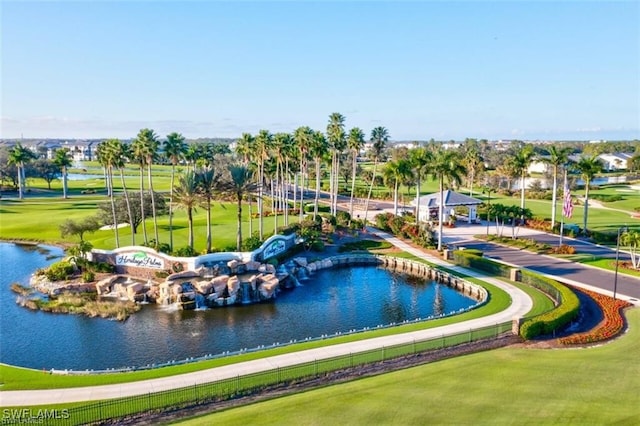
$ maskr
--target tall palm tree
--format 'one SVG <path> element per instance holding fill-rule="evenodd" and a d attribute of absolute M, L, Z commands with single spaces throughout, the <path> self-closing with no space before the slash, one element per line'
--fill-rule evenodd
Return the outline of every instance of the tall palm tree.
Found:
<path fill-rule="evenodd" d="M 365 135 L 363 131 L 357 127 L 353 127 L 349 132 L 347 143 L 348 147 L 352 153 L 352 177 L 350 199 L 350 206 L 349 211 L 350 217 L 353 217 L 354 196 L 355 186 L 355 180 L 357 168 L 357 158 L 360 151 L 364 146 L 365 142 Z"/>
<path fill-rule="evenodd" d="M 188 144 L 187 149 L 185 153 L 185 158 L 191 170 L 195 172 L 196 165 L 203 155 L 203 151 L 201 145 L 196 143 Z"/>
<path fill-rule="evenodd" d="M 464 153 L 463 157 L 463 161 L 469 173 L 468 178 L 469 189 L 470 189 L 469 195 L 473 197 L 473 187 L 479 172 L 483 169 L 484 163 L 480 151 L 479 145 L 476 139 L 467 138 L 462 147 Z"/>
<path fill-rule="evenodd" d="M 267 130 L 260 130 L 258 134 L 255 138 L 255 158 L 258 163 L 258 180 L 259 186 L 258 203 L 259 225 L 259 236 L 261 240 L 264 238 L 263 213 L 263 197 L 264 175 L 264 169 L 265 161 L 268 157 L 273 143 L 273 135 Z"/>
<path fill-rule="evenodd" d="M 399 159 L 397 160 L 388 162 L 383 169 L 383 174 L 385 182 L 392 185 L 394 193 L 394 215 L 398 216 L 398 202 L 399 184 L 407 181 L 412 175 L 411 165 L 408 159 Z"/>
<path fill-rule="evenodd" d="M 63 148 L 55 151 L 55 156 L 53 160 L 54 164 L 60 168 L 62 173 L 63 198 L 66 199 L 68 198 L 67 190 L 68 192 L 68 169 L 73 165 L 73 161 L 69 154 L 69 148 Z"/>
<path fill-rule="evenodd" d="M 126 163 L 131 156 L 129 145 L 123 143 L 118 139 L 111 139 L 110 146 L 109 147 L 113 157 L 113 165 L 118 168 L 120 176 L 122 188 L 127 210 L 131 232 L 131 237 L 132 245 L 135 245 L 135 227 L 134 220 L 124 175 L 124 171 Z"/>
<path fill-rule="evenodd" d="M 571 153 L 571 148 L 552 145 L 548 150 L 549 157 L 541 159 L 543 162 L 552 166 L 553 184 L 552 200 L 551 223 L 552 230 L 554 228 L 556 220 L 557 185 L 558 172 L 559 168 L 567 163 L 569 154 Z"/>
<path fill-rule="evenodd" d="M 215 169 L 211 166 L 206 166 L 196 171 L 196 178 L 199 192 L 201 196 L 201 206 L 205 209 L 207 213 L 206 217 L 207 221 L 206 252 L 210 254 L 212 246 L 212 234 L 211 211 L 212 208 L 211 203 L 215 192 L 218 191 L 218 186 L 219 176 Z"/>
<path fill-rule="evenodd" d="M 154 161 L 158 155 L 159 141 L 157 136 L 153 130 L 149 129 L 142 129 L 139 133 L 136 139 L 142 145 L 145 158 L 145 162 L 147 166 L 148 184 L 152 207 L 152 212 L 154 227 L 154 233 L 156 248 L 160 243 L 159 239 L 156 208 L 155 201 L 155 196 L 153 187 L 152 170 L 152 166 Z"/>
<path fill-rule="evenodd" d="M 25 180 L 25 165 L 30 161 L 36 158 L 35 154 L 29 149 L 24 147 L 19 143 L 12 147 L 9 152 L 8 163 L 17 166 L 18 180 L 19 199 L 23 199 L 24 194 Z"/>
<path fill-rule="evenodd" d="M 330 178 L 331 208 L 331 214 L 335 215 L 337 211 L 338 179 L 339 175 L 339 169 L 340 155 L 346 147 L 346 137 L 344 125 L 345 118 L 342 114 L 335 112 L 335 113 L 330 114 L 326 132 L 327 138 L 332 153 Z"/>
<path fill-rule="evenodd" d="M 368 210 L 373 187 L 375 180 L 377 164 L 382 154 L 389 139 L 389 134 L 387 129 L 381 125 L 372 129 L 371 133 L 372 151 L 374 162 L 372 178 L 367 197 L 365 204 L 364 221 L 366 225 Z"/>
<path fill-rule="evenodd" d="M 305 181 L 308 171 L 308 160 L 313 138 L 313 130 L 307 126 L 303 126 L 296 129 L 294 133 L 294 141 L 299 151 L 300 171 L 301 178 L 300 187 L 300 207 L 299 216 L 301 222 L 304 212 L 304 199 Z"/>
<path fill-rule="evenodd" d="M 419 147 L 410 151 L 410 161 L 412 169 L 416 179 L 416 223 L 420 224 L 420 205 L 421 181 L 427 171 L 432 159 L 431 151 L 430 151 L 424 147 Z"/>
<path fill-rule="evenodd" d="M 185 173 L 179 176 L 178 183 L 174 190 L 174 202 L 176 208 L 185 210 L 187 214 L 188 226 L 188 246 L 193 249 L 194 245 L 193 218 L 193 214 L 196 210 L 197 206 L 201 204 L 201 198 L 198 186 L 198 182 L 196 174 L 193 170 L 187 170 Z"/>
<path fill-rule="evenodd" d="M 527 144 L 518 149 L 512 157 L 507 160 L 510 163 L 509 168 L 521 178 L 521 199 L 520 208 L 524 210 L 525 206 L 525 180 L 528 172 L 528 168 L 534 160 L 535 156 L 533 145 Z"/>
<path fill-rule="evenodd" d="M 169 245 L 172 250 L 173 248 L 173 193 L 175 182 L 175 168 L 185 157 L 188 148 L 183 135 L 175 132 L 168 134 L 163 144 L 164 154 L 171 164 L 170 196 L 169 205 L 169 234 L 170 240 Z"/>
<path fill-rule="evenodd" d="M 590 184 L 592 180 L 597 174 L 602 172 L 603 167 L 602 163 L 597 156 L 592 156 L 590 157 L 581 157 L 578 162 L 574 165 L 575 169 L 580 173 L 585 185 L 585 195 L 583 219 L 583 233 L 587 233 L 588 210 L 589 204 L 589 196 Z"/>
<path fill-rule="evenodd" d="M 224 192 L 235 197 L 237 204 L 237 236 L 236 247 L 237 251 L 241 251 L 242 247 L 242 200 L 247 195 L 253 193 L 257 190 L 257 185 L 253 178 L 253 172 L 247 165 L 231 164 L 228 167 L 229 175 L 228 179 L 222 183 L 221 187 Z"/>
<path fill-rule="evenodd" d="M 463 175 L 467 172 L 465 167 L 462 163 L 460 155 L 456 151 L 439 148 L 433 154 L 433 160 L 429 169 L 429 173 L 433 179 L 438 181 L 439 187 L 439 214 L 438 251 L 442 251 L 442 238 L 444 210 L 444 184 L 445 180 L 451 183 L 460 184 Z"/>
<path fill-rule="evenodd" d="M 236 146 L 236 153 L 242 160 L 242 164 L 248 167 L 252 170 L 252 178 L 256 179 L 253 172 L 256 168 L 256 164 L 251 161 L 255 158 L 255 139 L 250 133 L 243 133 Z M 253 231 L 252 194 L 247 195 L 248 200 L 249 226 L 249 234 L 252 235 Z"/>
<path fill-rule="evenodd" d="M 139 187 L 140 207 L 144 246 L 148 244 L 148 238 L 146 224 L 146 219 L 144 197 L 144 175 L 147 153 L 147 148 L 145 145 L 143 140 L 136 138 L 131 145 L 131 150 L 132 158 L 137 164 L 139 168 Z"/>
<path fill-rule="evenodd" d="M 314 159 L 316 180 L 315 185 L 314 214 L 313 218 L 316 219 L 318 214 L 318 209 L 320 193 L 321 164 L 323 156 L 327 153 L 328 149 L 326 140 L 324 134 L 320 131 L 315 131 L 313 134 L 312 143 L 310 149 L 310 153 Z"/>
<path fill-rule="evenodd" d="M 112 220 L 115 237 L 115 244 L 118 249 L 119 246 L 119 238 L 118 223 L 115 205 L 113 182 L 113 167 L 115 160 L 114 152 L 112 148 L 113 143 L 112 140 L 106 140 L 98 145 L 96 149 L 97 156 L 106 173 L 107 192 L 109 197 L 112 213 Z"/>

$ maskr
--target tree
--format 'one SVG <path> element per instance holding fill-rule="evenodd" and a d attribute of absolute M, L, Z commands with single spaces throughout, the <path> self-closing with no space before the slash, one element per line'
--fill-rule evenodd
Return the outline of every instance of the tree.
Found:
<path fill-rule="evenodd" d="M 585 196 L 583 216 L 583 231 L 586 236 L 587 230 L 590 183 L 595 176 L 602 171 L 603 166 L 600 160 L 595 155 L 590 157 L 581 157 L 574 167 L 580 174 L 585 184 Z"/>
<path fill-rule="evenodd" d="M 535 154 L 532 145 L 528 144 L 518 149 L 513 156 L 508 158 L 509 168 L 521 178 L 521 199 L 520 208 L 525 209 L 525 180 L 528 172 L 528 168 L 535 158 Z"/>
<path fill-rule="evenodd" d="M 53 160 L 54 164 L 59 167 L 62 173 L 63 198 L 66 199 L 68 198 L 67 191 L 68 169 L 73 165 L 73 161 L 69 153 L 70 152 L 68 148 L 63 148 L 55 151 L 55 156 Z"/>
<path fill-rule="evenodd" d="M 257 185 L 253 179 L 253 172 L 245 165 L 232 164 L 228 168 L 229 175 L 227 179 L 223 181 L 221 188 L 224 193 L 234 196 L 237 203 L 237 236 L 236 247 L 239 252 L 242 248 L 242 201 L 245 196 L 254 193 L 257 189 Z"/>
<path fill-rule="evenodd" d="M 61 170 L 53 161 L 42 158 L 38 158 L 28 167 L 26 175 L 40 178 L 46 181 L 47 183 L 49 191 L 51 188 L 51 182 L 57 179 L 61 174 Z"/>
<path fill-rule="evenodd" d="M 554 228 L 556 220 L 557 185 L 558 172 L 559 168 L 567 163 L 569 154 L 571 153 L 571 148 L 565 147 L 559 147 L 552 145 L 548 150 L 549 157 L 542 158 L 543 162 L 552 166 L 553 189 L 552 196 L 551 228 Z"/>
<path fill-rule="evenodd" d="M 462 146 L 463 156 L 463 161 L 465 166 L 468 171 L 468 176 L 467 181 L 470 189 L 469 195 L 473 197 L 473 189 L 476 178 L 477 179 L 479 172 L 483 170 L 484 162 L 480 152 L 479 142 L 475 139 L 467 138 Z"/>
<path fill-rule="evenodd" d="M 193 170 L 188 170 L 178 178 L 178 184 L 174 189 L 174 202 L 176 208 L 185 210 L 187 214 L 188 228 L 188 244 L 191 249 L 193 249 L 194 242 L 193 223 L 193 213 L 201 202 L 201 197 L 198 186 L 198 182 L 196 174 Z"/>
<path fill-rule="evenodd" d="M 129 194 L 127 190 L 126 181 L 124 175 L 124 171 L 127 161 L 132 156 L 128 145 L 123 143 L 118 139 L 110 139 L 109 146 L 109 150 L 111 151 L 113 166 L 117 168 L 119 172 L 123 194 L 126 206 L 127 218 L 120 222 L 128 222 L 131 230 L 131 244 L 136 245 L 135 241 L 136 227 Z"/>
<path fill-rule="evenodd" d="M 620 235 L 620 243 L 624 246 L 628 247 L 631 257 L 632 265 L 634 269 L 640 269 L 640 231 L 635 231 L 629 230 Z"/>
<path fill-rule="evenodd" d="M 354 194 L 355 188 L 355 180 L 357 168 L 357 158 L 361 149 L 364 147 L 365 141 L 365 135 L 363 131 L 357 127 L 353 127 L 349 132 L 347 143 L 349 149 L 352 153 L 352 168 L 351 183 L 350 204 L 349 211 L 350 217 L 353 217 Z"/>
<path fill-rule="evenodd" d="M 159 239 L 157 219 L 157 211 L 156 209 L 152 175 L 152 166 L 158 154 L 159 141 L 157 136 L 153 130 L 144 128 L 140 131 L 134 143 L 138 142 L 141 147 L 139 152 L 145 156 L 145 161 L 147 168 L 147 173 L 149 189 L 149 192 L 151 196 L 152 212 L 153 218 L 155 242 L 156 248 L 160 242 Z"/>
<path fill-rule="evenodd" d="M 337 211 L 338 179 L 339 173 L 339 167 L 340 155 L 346 147 L 346 138 L 344 126 L 345 117 L 341 114 L 336 112 L 329 115 L 329 121 L 326 132 L 328 142 L 332 153 L 330 178 L 331 208 L 331 214 L 335 215 Z"/>
<path fill-rule="evenodd" d="M 185 143 L 185 139 L 183 135 L 175 132 L 168 134 L 163 146 L 165 155 L 171 164 L 170 196 L 169 199 L 169 234 L 170 240 L 169 245 L 172 251 L 173 249 L 173 213 L 172 209 L 173 201 L 173 192 L 175 184 L 175 168 L 185 157 L 187 150 L 187 144 Z"/>
<path fill-rule="evenodd" d="M 370 142 L 371 141 L 373 145 L 372 149 L 372 153 L 374 160 L 373 172 L 370 186 L 365 204 L 364 221 L 366 225 L 370 199 L 371 197 L 372 191 L 376 176 L 376 170 L 378 162 L 382 154 L 389 139 L 389 134 L 387 129 L 381 125 L 372 129 Z"/>
<path fill-rule="evenodd" d="M 300 187 L 300 203 L 299 220 L 302 221 L 304 210 L 304 201 L 305 179 L 308 175 L 308 165 L 309 155 L 313 141 L 313 130 L 307 126 L 303 126 L 296 129 L 294 133 L 294 141 L 299 151 L 300 171 L 301 178 Z"/>
<path fill-rule="evenodd" d="M 131 231 L 135 236 L 142 221 L 142 214 L 140 206 L 140 200 L 135 192 L 130 192 L 127 196 L 126 192 L 121 196 L 115 197 L 116 222 L 121 223 L 128 222 L 131 226 Z M 101 224 L 111 226 L 115 223 L 112 215 L 111 204 L 110 202 L 100 203 L 96 206 L 98 207 L 97 217 Z M 155 193 L 156 203 L 156 209 L 161 214 L 166 214 L 168 210 L 165 199 L 161 194 Z M 150 193 L 145 192 L 144 197 L 144 203 L 145 209 L 144 216 L 147 217 L 151 215 Z M 132 245 L 135 245 L 135 239 L 133 239 Z M 127 210 L 130 206 L 131 213 Z"/>
<path fill-rule="evenodd" d="M 431 151 L 423 147 L 419 147 L 410 151 L 410 162 L 416 181 L 416 222 L 420 224 L 420 198 L 421 188 L 420 188 L 422 179 L 427 171 L 432 159 Z"/>
<path fill-rule="evenodd" d="M 9 164 L 13 164 L 17 167 L 18 183 L 19 195 L 19 199 L 23 199 L 24 194 L 25 180 L 25 164 L 32 160 L 36 158 L 35 154 L 29 149 L 24 147 L 19 143 L 10 149 L 9 154 Z"/>
<path fill-rule="evenodd" d="M 113 225 L 112 224 L 114 230 L 116 247 L 119 247 L 119 240 L 118 223 L 115 205 L 113 185 L 113 167 L 115 160 L 113 148 L 113 140 L 107 140 L 107 141 L 100 143 L 96 149 L 98 158 L 106 173 L 107 192 L 109 197 L 112 211 Z"/>
<path fill-rule="evenodd" d="M 392 186 L 394 193 L 394 215 L 398 216 L 398 196 L 400 183 L 404 182 L 411 177 L 411 165 L 408 159 L 400 159 L 388 162 L 383 170 L 384 181 Z"/>
<path fill-rule="evenodd" d="M 310 149 L 310 153 L 314 159 L 316 180 L 314 207 L 314 214 L 313 216 L 314 220 L 317 218 L 320 192 L 321 164 L 322 157 L 327 153 L 327 144 L 323 133 L 319 131 L 314 131 L 312 139 L 312 143 Z"/>
<path fill-rule="evenodd" d="M 59 227 L 62 237 L 65 238 L 71 235 L 79 237 L 81 243 L 84 241 L 84 234 L 88 233 L 92 233 L 100 229 L 100 225 L 96 217 L 91 216 L 79 221 L 75 221 L 70 219 L 65 220 Z"/>
<path fill-rule="evenodd" d="M 260 130 L 255 139 L 255 158 L 258 164 L 258 180 L 259 186 L 258 203 L 259 225 L 259 236 L 261 240 L 264 238 L 263 215 L 263 198 L 264 172 L 265 160 L 269 159 L 269 155 L 273 142 L 273 135 L 267 130 Z"/>
<path fill-rule="evenodd" d="M 212 208 L 211 203 L 215 192 L 218 191 L 218 184 L 219 176 L 215 169 L 211 166 L 206 166 L 196 171 L 196 176 L 197 186 L 201 199 L 200 205 L 205 209 L 207 213 L 206 217 L 207 221 L 206 252 L 210 254 L 212 246 L 212 234 L 211 211 Z"/>
<path fill-rule="evenodd" d="M 459 154 L 456 151 L 439 148 L 433 153 L 433 159 L 430 167 L 429 172 L 433 179 L 437 180 L 439 184 L 439 220 L 438 243 L 437 250 L 442 251 L 442 240 L 444 209 L 444 184 L 445 180 L 451 183 L 459 184 L 463 175 L 467 173 L 465 166 L 463 165 Z"/>

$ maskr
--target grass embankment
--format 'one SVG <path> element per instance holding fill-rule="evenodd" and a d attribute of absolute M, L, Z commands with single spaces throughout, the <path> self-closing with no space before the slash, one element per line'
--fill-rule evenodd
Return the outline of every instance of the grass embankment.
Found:
<path fill-rule="evenodd" d="M 446 424 L 513 424 L 515 420 L 519 424 L 635 424 L 640 414 L 640 364 L 636 361 L 640 349 L 640 309 L 627 310 L 629 329 L 626 335 L 608 344 L 580 350 L 552 350 L 509 347 L 445 360 L 421 366 L 262 402 L 192 419 L 181 424 L 192 426 L 214 424 L 236 425 L 257 424 L 265 425 L 298 424 L 330 425 L 335 424 L 399 424 L 407 425 Z"/>

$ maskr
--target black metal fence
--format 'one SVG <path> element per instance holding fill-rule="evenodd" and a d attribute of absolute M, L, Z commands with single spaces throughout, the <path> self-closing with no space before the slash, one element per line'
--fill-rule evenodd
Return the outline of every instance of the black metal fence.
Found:
<path fill-rule="evenodd" d="M 453 335 L 418 341 L 330 358 L 261 372 L 207 383 L 198 383 L 184 388 L 96 402 L 73 406 L 63 410 L 56 410 L 56 415 L 46 420 L 43 424 L 68 425 L 80 425 L 107 422 L 115 422 L 119 419 L 138 414 L 160 412 L 195 406 L 252 394 L 271 386 L 278 386 L 296 381 L 317 378 L 337 370 L 390 360 L 397 357 L 445 348 L 486 339 L 496 338 L 503 334 L 511 331 L 511 321 Z"/>

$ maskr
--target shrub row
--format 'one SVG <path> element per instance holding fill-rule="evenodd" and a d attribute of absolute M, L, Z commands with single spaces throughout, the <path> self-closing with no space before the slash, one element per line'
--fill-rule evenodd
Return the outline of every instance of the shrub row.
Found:
<path fill-rule="evenodd" d="M 508 278 L 510 277 L 510 267 L 501 264 L 482 257 L 481 258 L 482 253 L 480 252 L 469 250 L 455 250 L 453 252 L 454 262 L 458 265 L 475 269 L 478 269 L 491 274 Z"/>
<path fill-rule="evenodd" d="M 520 334 L 523 338 L 528 340 L 540 335 L 549 334 L 573 320 L 579 314 L 579 299 L 569 288 L 553 280 L 531 271 L 521 270 L 521 281 L 540 290 L 551 297 L 555 301 L 557 306 L 552 310 L 524 321 L 520 329 Z M 476 251 L 466 250 L 455 250 L 453 254 L 455 264 L 481 270 L 491 274 L 509 278 L 511 267 L 479 256 Z"/>
<path fill-rule="evenodd" d="M 384 214 L 379 214 L 375 217 L 376 223 L 376 227 L 384 231 L 389 232 L 401 238 L 409 239 L 415 244 L 424 248 L 435 248 L 436 242 L 433 234 L 430 229 L 426 229 L 412 222 L 411 216 L 397 216 L 391 213 L 382 213 Z"/>
<path fill-rule="evenodd" d="M 554 280 L 526 270 L 521 270 L 522 282 L 539 289 L 553 298 L 556 302 L 557 306 L 552 310 L 524 321 L 520 329 L 520 334 L 523 338 L 528 340 L 541 335 L 551 334 L 553 331 L 565 326 L 578 316 L 580 306 L 579 299 L 572 290 Z"/>

